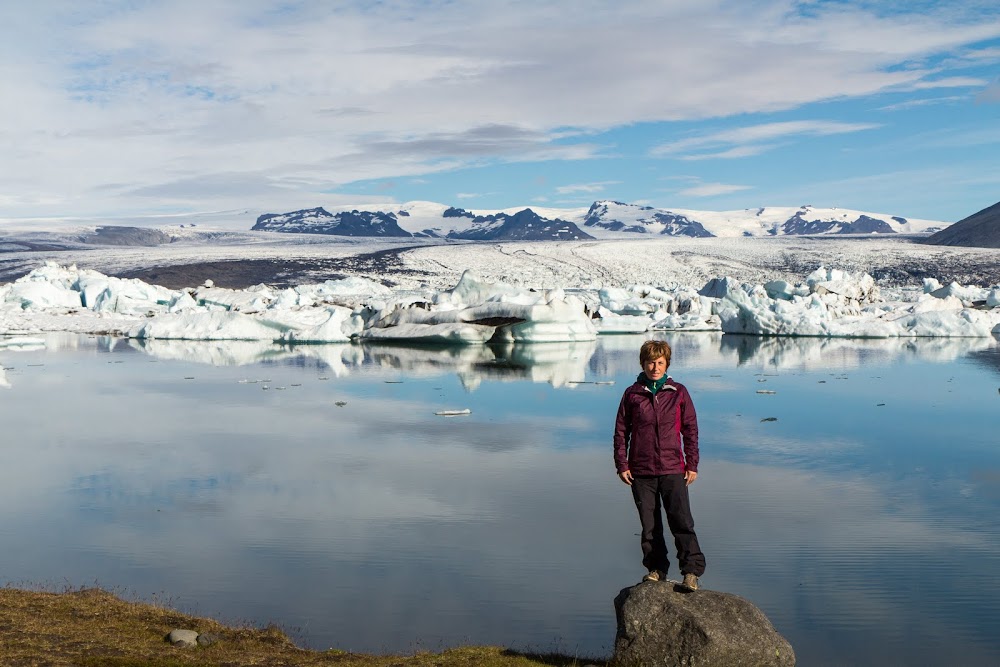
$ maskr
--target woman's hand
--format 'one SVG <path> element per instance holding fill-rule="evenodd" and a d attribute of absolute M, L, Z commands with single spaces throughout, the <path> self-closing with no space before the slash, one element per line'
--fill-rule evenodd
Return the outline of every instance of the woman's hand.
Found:
<path fill-rule="evenodd" d="M 689 471 L 684 472 L 685 483 L 686 481 L 686 486 L 690 486 L 698 477 L 698 473 L 695 471 Z"/>
<path fill-rule="evenodd" d="M 633 478 L 630 470 L 625 470 L 625 471 L 618 473 L 619 478 L 626 484 L 630 486 L 632 485 Z"/>

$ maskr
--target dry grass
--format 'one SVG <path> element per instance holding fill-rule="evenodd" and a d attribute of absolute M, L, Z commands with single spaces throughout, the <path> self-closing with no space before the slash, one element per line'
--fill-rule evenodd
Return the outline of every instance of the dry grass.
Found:
<path fill-rule="evenodd" d="M 297 666 L 336 665 L 344 667 L 454 667 L 476 665 L 491 667 L 524 667 L 541 665 L 568 667 L 584 664 L 574 658 L 556 655 L 530 655 L 492 647 L 461 647 L 436 654 L 420 653 L 410 656 L 375 656 L 334 651 L 311 651 L 296 647 L 279 628 L 227 627 L 213 620 L 186 615 L 167 608 L 145 603 L 127 601 L 101 589 L 87 589 L 58 593 L 0 588 L 0 663 L 5 667 L 37 666 L 120 667 L 162 667 Z M 164 638 L 175 627 L 216 635 L 220 640 L 211 646 L 184 649 L 171 646 Z"/>

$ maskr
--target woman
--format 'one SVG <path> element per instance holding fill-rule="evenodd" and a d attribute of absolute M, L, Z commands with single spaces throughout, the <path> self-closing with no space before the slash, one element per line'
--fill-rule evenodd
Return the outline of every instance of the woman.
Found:
<path fill-rule="evenodd" d="M 642 370 L 635 383 L 625 390 L 617 414 L 614 436 L 614 459 L 619 478 L 631 488 L 642 526 L 641 541 L 643 565 L 648 569 L 643 581 L 659 581 L 665 578 L 669 565 L 664 537 L 661 509 L 665 510 L 668 526 L 673 536 L 684 587 L 696 591 L 705 569 L 705 559 L 696 536 L 690 506 L 688 487 L 696 480 L 699 458 L 697 417 L 689 392 L 684 386 L 666 375 L 671 360 L 671 348 L 665 341 L 649 340 L 639 349 Z"/>

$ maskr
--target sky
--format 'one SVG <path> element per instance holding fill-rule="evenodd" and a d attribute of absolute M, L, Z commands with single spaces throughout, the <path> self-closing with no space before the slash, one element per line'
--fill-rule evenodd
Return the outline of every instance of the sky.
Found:
<path fill-rule="evenodd" d="M 284 212 L 303 208 L 428 200 L 475 210 L 521 206 L 581 207 L 603 198 L 664 208 L 719 210 L 811 204 L 951 222 L 1000 201 L 1000 5 L 993 0 L 908 1 L 830 0 L 614 0 L 369 1 L 41 0 L 4 4 L 0 43 L 0 219 L 103 217 L 107 218 L 215 211 Z"/>

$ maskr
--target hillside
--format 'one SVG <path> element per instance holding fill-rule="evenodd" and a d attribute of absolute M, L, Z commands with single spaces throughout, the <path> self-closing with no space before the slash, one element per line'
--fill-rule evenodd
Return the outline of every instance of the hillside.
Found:
<path fill-rule="evenodd" d="M 990 248 L 1000 248 L 1000 202 L 995 204 L 965 218 L 942 230 L 929 237 L 923 242 L 934 245 L 975 247 Z"/>

